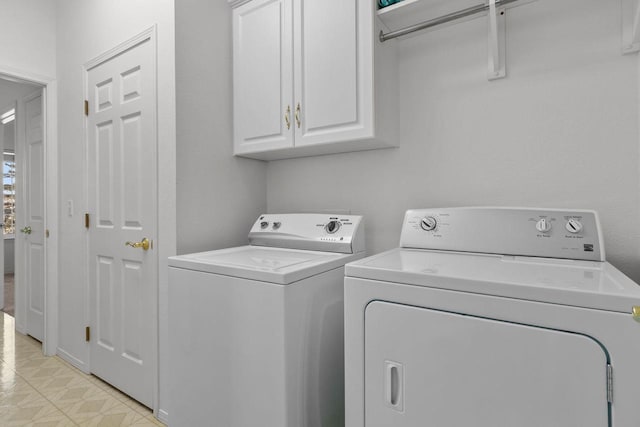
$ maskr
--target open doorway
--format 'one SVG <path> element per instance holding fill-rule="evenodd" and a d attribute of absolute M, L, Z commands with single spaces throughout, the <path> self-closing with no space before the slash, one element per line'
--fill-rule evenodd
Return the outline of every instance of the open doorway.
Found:
<path fill-rule="evenodd" d="M 3 161 L 2 165 L 3 179 L 3 216 L 2 227 L 3 231 L 4 267 L 4 274 L 3 311 L 11 316 L 15 316 L 15 199 L 15 179 L 16 175 L 15 162 L 16 121 L 15 119 L 16 111 L 15 106 L 16 102 L 14 101 L 12 106 L 4 110 L 0 110 L 0 123 L 2 126 L 2 157 Z"/>
<path fill-rule="evenodd" d="M 41 96 L 42 87 L 38 85 L 0 77 L 0 146 L 2 150 L 3 194 L 2 232 L 3 242 L 0 246 L 0 306 L 3 312 L 15 317 L 15 304 L 16 286 L 26 286 L 26 282 L 20 277 L 16 277 L 16 239 L 21 237 L 17 228 L 16 205 L 20 211 L 20 201 L 23 196 L 18 192 L 20 188 L 21 165 L 18 160 L 25 151 L 28 136 L 28 123 L 29 119 L 24 103 L 31 98 Z"/>

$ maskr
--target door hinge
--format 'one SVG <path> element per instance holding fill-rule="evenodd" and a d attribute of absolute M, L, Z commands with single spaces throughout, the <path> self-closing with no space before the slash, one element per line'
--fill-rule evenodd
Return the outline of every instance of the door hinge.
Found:
<path fill-rule="evenodd" d="M 613 403 L 613 372 L 611 364 L 607 364 L 607 400 L 609 403 Z"/>
<path fill-rule="evenodd" d="M 90 101 L 86 100 L 84 102 L 84 112 L 85 116 L 89 116 L 89 102 Z"/>
<path fill-rule="evenodd" d="M 90 342 L 90 326 L 86 326 L 85 331 L 85 340 L 86 342 Z"/>
<path fill-rule="evenodd" d="M 85 228 L 89 229 L 90 225 L 90 218 L 89 213 L 85 213 Z"/>
<path fill-rule="evenodd" d="M 49 229 L 46 229 L 45 232 L 45 237 L 48 238 L 49 238 L 50 234 Z"/>

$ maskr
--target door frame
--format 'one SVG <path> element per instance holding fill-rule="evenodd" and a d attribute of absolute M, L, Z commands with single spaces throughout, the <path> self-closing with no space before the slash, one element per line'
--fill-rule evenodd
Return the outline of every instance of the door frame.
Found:
<path fill-rule="evenodd" d="M 57 81 L 54 77 L 40 75 L 26 71 L 0 67 L 0 77 L 14 81 L 40 85 L 43 99 L 43 115 L 44 175 L 44 195 L 45 229 L 49 231 L 49 237 L 44 239 L 45 252 L 44 273 L 45 324 L 42 346 L 44 354 L 50 356 L 55 355 L 58 345 L 58 249 L 59 242 L 58 237 L 59 226 L 58 221 L 58 198 L 59 190 L 58 167 L 57 114 Z M 15 327 L 18 332 L 26 334 L 26 319 L 27 301 L 25 288 L 16 286 L 15 295 Z M 16 255 L 16 278 L 20 270 L 20 263 Z M 24 140 L 18 139 L 15 144 L 23 144 Z M 20 225 L 18 216 L 16 226 Z"/>
<path fill-rule="evenodd" d="M 175 233 L 168 233 L 166 246 L 162 245 L 160 228 L 172 224 L 175 229 L 175 214 L 169 217 L 167 222 L 162 222 L 164 218 L 159 208 L 160 201 L 168 198 L 175 200 L 175 174 L 174 181 L 171 187 L 166 185 L 166 180 L 160 179 L 161 159 L 167 151 L 175 153 L 175 138 L 173 149 L 167 150 L 167 145 L 163 144 L 160 127 L 161 119 L 158 106 L 160 101 L 158 71 L 158 49 L 157 26 L 153 25 L 140 33 L 83 64 L 83 99 L 88 100 L 88 72 L 93 68 L 123 53 L 148 39 L 153 51 L 156 82 L 156 100 L 155 104 L 156 120 L 156 168 L 157 194 L 155 207 L 157 234 L 154 239 L 155 253 L 157 260 L 156 284 L 152 288 L 152 331 L 151 344 L 153 349 L 150 361 L 151 369 L 154 374 L 152 396 L 154 414 L 158 416 L 159 402 L 159 332 L 160 328 L 159 315 L 159 306 L 160 290 L 168 274 L 166 270 L 167 263 L 162 261 L 168 250 L 171 255 L 171 247 L 175 247 Z M 89 161 L 87 116 L 84 116 L 83 131 L 84 168 L 83 172 L 85 201 L 89 201 Z M 85 320 L 87 325 L 91 324 L 91 313 L 90 288 L 85 294 Z M 87 372 L 92 372 L 90 343 L 86 342 L 87 352 Z M 89 286 L 89 264 L 91 260 L 87 259 L 84 267 L 87 286 Z M 85 234 L 85 248 L 88 255 L 90 240 L 88 228 Z M 168 173 L 170 179 L 172 174 Z"/>

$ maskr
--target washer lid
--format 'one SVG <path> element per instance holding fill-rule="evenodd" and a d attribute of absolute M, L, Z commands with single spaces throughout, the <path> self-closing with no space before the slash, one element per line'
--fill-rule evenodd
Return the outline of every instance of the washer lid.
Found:
<path fill-rule="evenodd" d="M 224 275 L 280 284 L 288 284 L 341 266 L 350 261 L 360 258 L 363 255 L 300 250 L 253 246 L 242 246 L 233 248 L 169 257 L 169 266 Z"/>
<path fill-rule="evenodd" d="M 403 284 L 422 286 L 551 303 L 629 313 L 633 306 L 640 306 L 640 287 L 608 262 L 599 262 L 467 253 L 398 248 L 348 264 L 345 269 L 346 276 Z"/>

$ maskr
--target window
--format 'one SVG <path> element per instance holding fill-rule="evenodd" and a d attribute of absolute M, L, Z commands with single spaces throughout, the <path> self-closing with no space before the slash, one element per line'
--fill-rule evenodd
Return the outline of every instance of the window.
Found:
<path fill-rule="evenodd" d="M 6 124 L 14 120 L 15 120 L 15 109 L 11 109 L 0 116 L 0 123 L 2 124 Z"/>
<path fill-rule="evenodd" d="M 15 234 L 15 153 L 5 152 L 3 154 L 4 159 L 3 162 L 3 223 L 4 221 L 3 232 L 4 236 Z"/>

